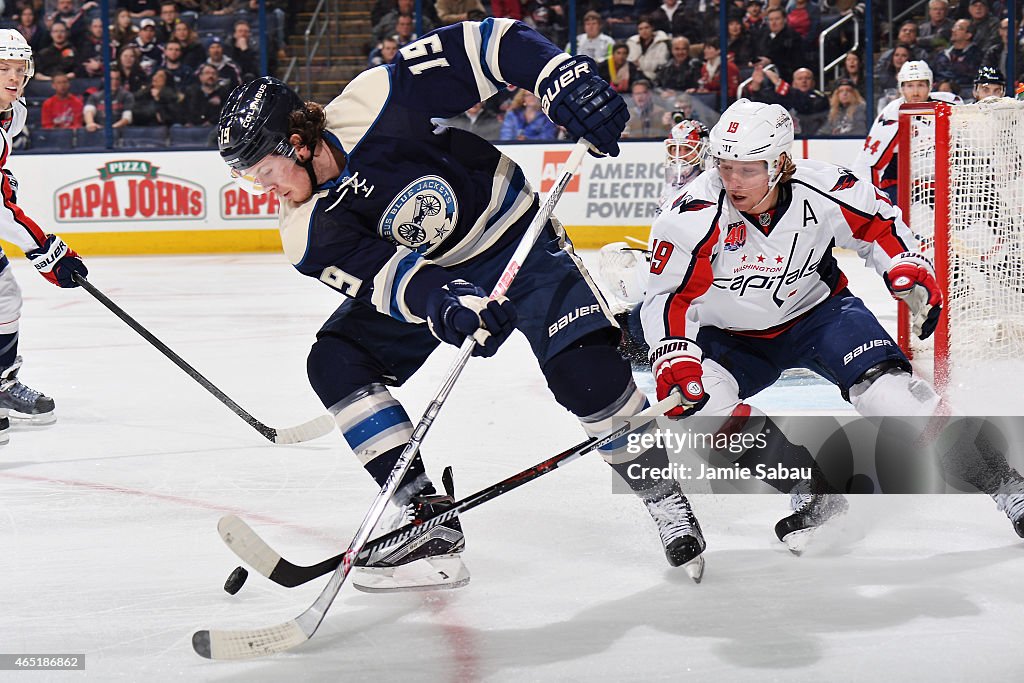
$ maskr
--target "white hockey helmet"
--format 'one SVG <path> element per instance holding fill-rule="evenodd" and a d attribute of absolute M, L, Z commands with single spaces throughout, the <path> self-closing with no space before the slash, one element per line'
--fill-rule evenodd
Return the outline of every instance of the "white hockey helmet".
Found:
<path fill-rule="evenodd" d="M 710 155 L 717 160 L 764 161 L 768 164 L 768 189 L 775 186 L 782 177 L 783 155 L 789 156 L 794 139 L 794 125 L 789 113 L 782 105 L 760 103 L 741 98 L 726 109 L 719 121 L 710 131 Z"/>
<path fill-rule="evenodd" d="M 924 61 L 906 61 L 898 72 L 897 79 L 899 86 L 906 82 L 919 81 L 927 81 L 930 89 L 933 82 L 933 74 L 928 64 Z"/>
<path fill-rule="evenodd" d="M 8 29 L 0 29 L 0 60 L 20 60 L 26 62 L 26 74 L 23 86 L 32 78 L 35 72 L 34 67 L 33 51 L 22 34 L 18 30 L 6 28 Z"/>
<path fill-rule="evenodd" d="M 674 125 L 665 141 L 666 155 L 666 164 L 681 164 L 703 168 L 708 152 L 708 142 L 709 132 L 707 127 L 701 122 L 694 120 L 684 120 Z"/>

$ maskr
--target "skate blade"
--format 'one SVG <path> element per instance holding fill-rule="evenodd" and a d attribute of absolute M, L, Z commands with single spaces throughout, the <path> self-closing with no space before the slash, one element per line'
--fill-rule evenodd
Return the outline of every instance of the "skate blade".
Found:
<path fill-rule="evenodd" d="M 358 567 L 353 573 L 352 585 L 362 592 L 377 593 L 426 591 L 455 589 L 466 585 L 470 579 L 470 574 L 459 554 L 420 559 L 410 563 L 389 568 Z"/>
<path fill-rule="evenodd" d="M 797 556 L 801 556 L 813 537 L 820 527 L 814 527 L 789 533 L 782 539 L 791 553 Z"/>
<path fill-rule="evenodd" d="M 856 541 L 863 537 L 863 533 L 857 529 L 855 524 L 851 524 L 848 515 L 848 510 L 844 509 L 818 526 L 792 532 L 782 539 L 791 553 L 796 556 L 802 556 L 808 549 L 814 554 L 827 553 L 836 546 L 843 546 Z"/>
<path fill-rule="evenodd" d="M 12 428 L 19 427 L 38 427 L 53 425 L 57 419 L 54 412 L 30 415 L 13 412 L 9 413 L 9 418 Z"/>
<path fill-rule="evenodd" d="M 698 555 L 698 556 L 681 566 L 695 583 L 700 584 L 704 573 L 705 563 L 703 555 Z"/>

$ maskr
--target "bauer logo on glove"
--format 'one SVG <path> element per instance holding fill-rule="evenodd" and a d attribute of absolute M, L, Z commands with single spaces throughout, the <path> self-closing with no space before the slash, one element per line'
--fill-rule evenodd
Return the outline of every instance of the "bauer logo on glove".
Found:
<path fill-rule="evenodd" d="M 89 273 L 87 268 L 77 253 L 70 249 L 62 239 L 54 235 L 47 235 L 46 243 L 34 250 L 25 251 L 26 256 L 39 273 L 52 283 L 63 288 L 71 288 L 79 286 L 73 277 L 78 274 L 84 277 Z"/>

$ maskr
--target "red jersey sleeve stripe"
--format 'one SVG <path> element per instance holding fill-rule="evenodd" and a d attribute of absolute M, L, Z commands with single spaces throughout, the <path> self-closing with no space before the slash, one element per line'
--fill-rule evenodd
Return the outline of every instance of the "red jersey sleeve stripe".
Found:
<path fill-rule="evenodd" d="M 868 216 L 851 210 L 844 205 L 840 205 L 844 217 L 851 230 L 852 236 L 860 241 L 877 243 L 890 257 L 909 250 L 908 246 L 903 241 L 896 232 L 894 219 L 884 219 L 878 215 Z"/>
<path fill-rule="evenodd" d="M 693 301 L 708 291 L 713 282 L 711 255 L 720 233 L 718 225 L 721 209 L 721 205 L 709 231 L 693 250 L 690 265 L 679 287 L 667 303 L 665 314 L 665 335 L 671 337 L 686 337 L 686 312 Z"/>
<path fill-rule="evenodd" d="M 4 206 L 11 214 L 14 221 L 26 231 L 38 248 L 46 243 L 46 233 L 14 203 L 14 192 L 7 174 L 0 173 L 0 192 Z M 0 157 L 0 168 L 4 168 L 9 155 L 9 146 L 5 145 L 3 153 Z"/>

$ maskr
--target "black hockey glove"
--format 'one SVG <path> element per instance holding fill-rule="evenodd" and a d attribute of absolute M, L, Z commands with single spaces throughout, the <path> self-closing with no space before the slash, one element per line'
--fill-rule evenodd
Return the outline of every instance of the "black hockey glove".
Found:
<path fill-rule="evenodd" d="M 618 140 L 629 118 L 627 107 L 622 97 L 605 81 L 597 74 L 597 65 L 590 57 L 578 55 L 564 61 L 539 83 L 538 93 L 544 113 L 556 124 L 564 127 L 573 139 L 585 138 L 602 154 L 617 156 L 619 152 Z"/>
<path fill-rule="evenodd" d="M 493 356 L 502 343 L 507 339 L 515 328 L 517 313 L 511 301 L 503 296 L 491 301 L 483 289 L 463 280 L 455 280 L 434 291 L 427 296 L 427 320 L 430 331 L 440 341 L 457 346 L 461 345 L 466 336 L 472 335 L 477 343 L 472 355 L 487 357 Z"/>

